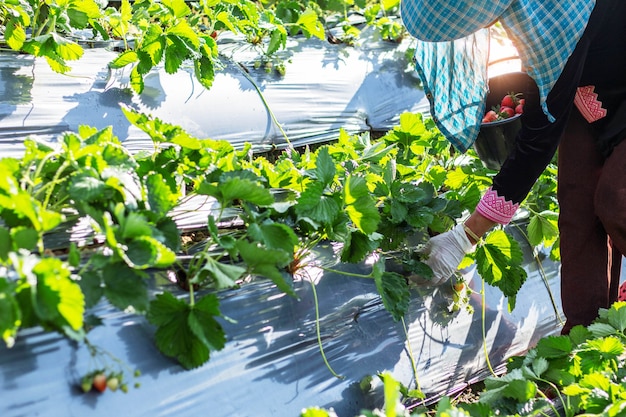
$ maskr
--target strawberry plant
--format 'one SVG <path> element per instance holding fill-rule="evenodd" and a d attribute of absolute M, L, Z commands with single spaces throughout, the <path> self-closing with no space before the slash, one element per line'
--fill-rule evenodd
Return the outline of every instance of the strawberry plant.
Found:
<path fill-rule="evenodd" d="M 431 234 L 447 231 L 462 214 L 474 206 L 489 183 L 490 171 L 470 155 L 456 155 L 431 121 L 414 114 L 402 114 L 399 125 L 375 141 L 368 136 L 341 133 L 337 141 L 304 152 L 286 151 L 274 162 L 250 155 L 249 146 L 237 151 L 228 142 L 193 138 L 180 127 L 125 109 L 129 121 L 149 134 L 154 144 L 154 152 L 131 155 L 108 130 L 81 127 L 77 133 L 62 134 L 57 148 L 33 141 L 25 141 L 26 151 L 22 159 L 3 158 L 0 162 L 6 175 L 0 182 L 0 232 L 3 236 L 0 256 L 4 272 L 0 280 L 3 340 L 11 346 L 20 328 L 39 325 L 60 332 L 73 339 L 86 342 L 84 313 L 104 297 L 115 307 L 144 314 L 156 328 L 155 341 L 160 350 L 190 369 L 209 361 L 211 351 L 222 349 L 226 339 L 220 323 L 219 299 L 214 291 L 237 286 L 254 275 L 269 278 L 280 290 L 293 295 L 289 272 L 294 272 L 294 258 L 305 259 L 308 251 L 321 241 L 336 242 L 342 262 L 361 262 L 373 254 L 379 258 L 366 278 L 373 279 L 389 312 L 398 321 L 405 315 L 410 294 L 406 276 L 415 273 L 427 279 L 431 271 L 422 261 L 419 249 Z M 525 280 L 518 243 L 499 229 L 487 236 L 473 257 L 485 281 L 502 289 L 513 309 L 516 294 Z M 180 232 L 170 214 L 180 200 L 183 191 L 215 200 L 221 209 L 207 220 L 208 238 L 201 249 L 186 254 L 181 245 Z M 171 268 L 183 271 L 188 297 L 179 297 L 168 291 L 150 299 L 147 289 L 148 270 Z M 89 245 L 48 248 L 45 235 L 60 227 L 69 228 L 86 217 L 94 232 Z M 529 234 L 535 242 L 545 235 L 545 213 L 552 203 L 547 194 L 529 200 L 538 211 Z M 467 294 L 451 288 L 451 314 L 458 310 Z M 230 229 L 221 224 L 225 211 L 237 213 L 237 227 Z M 547 181 L 538 183 L 541 190 L 549 190 Z"/>

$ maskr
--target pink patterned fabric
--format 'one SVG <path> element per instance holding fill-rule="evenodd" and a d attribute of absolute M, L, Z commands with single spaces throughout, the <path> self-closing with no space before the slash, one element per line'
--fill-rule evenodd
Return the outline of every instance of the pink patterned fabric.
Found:
<path fill-rule="evenodd" d="M 519 204 L 514 204 L 503 197 L 498 196 L 497 192 L 489 188 L 487 192 L 483 196 L 477 206 L 476 211 L 485 217 L 495 222 L 502 224 L 508 224 L 513 217 L 519 206 Z"/>
<path fill-rule="evenodd" d="M 600 119 L 606 116 L 607 110 L 602 107 L 602 102 L 598 100 L 598 95 L 594 92 L 595 86 L 585 86 L 583 87 L 578 87 L 575 96 L 574 103 L 584 118 L 590 123 Z"/>

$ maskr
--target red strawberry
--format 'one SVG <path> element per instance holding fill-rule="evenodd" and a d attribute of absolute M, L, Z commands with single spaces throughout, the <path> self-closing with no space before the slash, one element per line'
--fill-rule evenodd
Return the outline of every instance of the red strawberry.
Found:
<path fill-rule="evenodd" d="M 515 115 L 515 110 L 511 107 L 506 106 L 502 106 L 500 109 L 500 114 L 501 114 L 503 118 L 507 118 L 511 117 Z"/>
<path fill-rule="evenodd" d="M 107 387 L 107 379 L 104 373 L 97 373 L 93 378 L 93 387 L 100 392 L 103 392 Z"/>
<path fill-rule="evenodd" d="M 515 113 L 518 114 L 522 114 L 523 112 L 523 104 L 519 103 L 521 104 L 518 104 L 515 108 Z"/>
<path fill-rule="evenodd" d="M 496 112 L 493 110 L 489 110 L 485 115 L 482 120 L 483 123 L 488 123 L 496 121 L 498 116 Z"/>
<path fill-rule="evenodd" d="M 500 103 L 501 107 L 511 107 L 511 108 L 515 107 L 515 95 L 513 94 L 506 94 L 508 95 L 504 96 Z"/>

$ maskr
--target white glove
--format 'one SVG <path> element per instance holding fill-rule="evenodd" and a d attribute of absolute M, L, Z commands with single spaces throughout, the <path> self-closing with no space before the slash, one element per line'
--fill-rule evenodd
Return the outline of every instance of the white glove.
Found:
<path fill-rule="evenodd" d="M 433 276 L 430 283 L 434 285 L 442 284 L 452 277 L 466 254 L 474 251 L 476 245 L 472 245 L 465 232 L 462 224 L 458 224 L 447 232 L 435 236 L 430 239 L 421 253 L 429 257 L 424 261 L 433 271 Z M 424 279 L 414 279 L 416 283 L 424 284 Z"/>

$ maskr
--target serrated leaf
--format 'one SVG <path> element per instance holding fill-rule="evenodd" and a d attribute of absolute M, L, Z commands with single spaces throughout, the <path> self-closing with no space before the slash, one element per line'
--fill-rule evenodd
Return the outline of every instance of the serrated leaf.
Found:
<path fill-rule="evenodd" d="M 622 301 L 614 303 L 608 311 L 607 315 L 609 324 L 610 324 L 618 330 L 622 332 L 626 329 L 626 302 Z"/>
<path fill-rule="evenodd" d="M 499 288 L 509 299 L 510 308 L 514 308 L 515 297 L 527 277 L 527 272 L 520 266 L 523 259 L 523 255 L 518 242 L 501 230 L 497 230 L 489 234 L 486 238 L 484 244 L 478 247 L 475 254 L 476 258 L 477 270 L 481 277 L 489 284 Z"/>
<path fill-rule="evenodd" d="M 395 321 L 401 320 L 406 314 L 408 310 L 410 299 L 410 294 L 409 287 L 404 277 L 398 273 L 390 272 L 385 272 L 379 276 L 375 276 L 375 281 L 377 289 L 382 298 L 383 303 L 385 307 L 390 313 Z"/>
<path fill-rule="evenodd" d="M 4 37 L 6 42 L 11 49 L 18 51 L 21 49 L 26 39 L 26 32 L 24 28 L 18 19 L 12 18 L 7 21 L 5 26 L 5 30 Z"/>
<path fill-rule="evenodd" d="M 79 44 L 68 39 L 60 36 L 52 32 L 52 38 L 55 43 L 55 52 L 61 59 L 66 60 L 76 60 L 82 57 L 84 50 Z"/>
<path fill-rule="evenodd" d="M 84 301 L 84 297 L 80 288 L 75 282 L 70 279 L 70 272 L 66 264 L 55 258 L 46 258 L 39 261 L 32 270 L 37 276 L 37 306 L 36 310 L 38 315 L 41 320 L 52 323 L 59 328 L 69 325 L 75 332 L 83 327 Z"/>
<path fill-rule="evenodd" d="M 158 327 L 155 333 L 155 342 L 159 350 L 167 356 L 177 359 L 182 366 L 187 369 L 197 368 L 208 361 L 210 356 L 210 349 L 194 332 L 202 333 L 202 323 L 198 323 L 197 317 L 190 320 L 192 307 L 183 301 L 175 298 L 171 293 L 165 292 L 156 296 L 154 300 L 150 302 L 150 308 L 147 314 L 147 319 Z"/>
<path fill-rule="evenodd" d="M 226 338 L 221 325 L 214 318 L 222 315 L 219 309 L 219 300 L 217 296 L 212 293 L 199 299 L 192 308 L 189 316 L 188 323 L 193 333 L 199 339 L 211 350 L 220 350 L 225 346 Z"/>
<path fill-rule="evenodd" d="M 231 177 L 219 183 L 219 194 L 215 196 L 223 206 L 228 206 L 237 200 L 249 202 L 258 206 L 269 206 L 274 203 L 274 199 L 269 189 L 259 183 L 246 178 L 235 177 Z"/>
<path fill-rule="evenodd" d="M 162 0 L 162 2 L 172 13 L 175 17 L 179 18 L 183 18 L 191 13 L 191 9 L 186 4 L 185 0 Z"/>
<path fill-rule="evenodd" d="M 127 265 L 120 263 L 113 263 L 105 266 L 102 271 L 102 275 L 104 284 L 104 294 L 111 303 L 119 309 L 123 310 L 131 306 L 137 311 L 142 312 L 148 308 L 148 299 L 147 284 L 145 280 L 146 275 L 140 271 L 129 268 Z"/>
<path fill-rule="evenodd" d="M 276 249 L 280 249 L 288 253 L 293 253 L 295 247 L 298 242 L 298 237 L 295 233 L 292 228 L 284 224 L 278 223 L 261 224 L 257 229 L 258 233 L 253 237 L 257 240 L 261 241 L 269 248 Z M 253 229 L 249 229 L 249 233 Z"/>
<path fill-rule="evenodd" d="M 282 47 L 286 47 L 287 34 L 284 28 L 280 27 L 276 27 L 275 29 L 271 31 L 269 41 L 267 45 L 266 54 L 271 55 L 278 51 Z"/>
<path fill-rule="evenodd" d="M 328 147 L 323 147 L 318 150 L 317 155 L 315 162 L 315 169 L 314 171 L 315 177 L 321 185 L 322 189 L 326 187 L 332 183 L 336 174 L 336 166 L 332 158 L 329 153 Z"/>
<path fill-rule="evenodd" d="M 279 249 L 268 249 L 256 243 L 252 243 L 245 241 L 238 241 L 237 247 L 243 260 L 252 273 L 268 278 L 274 282 L 280 290 L 290 295 L 295 296 L 294 290 L 281 271 L 287 264 L 293 260 L 293 254 L 291 254 Z"/>
<path fill-rule="evenodd" d="M 350 233 L 348 238 L 343 247 L 341 253 L 340 258 L 342 262 L 357 263 L 363 261 L 376 247 L 376 242 L 370 239 L 369 236 L 359 231 L 355 231 Z"/>
<path fill-rule="evenodd" d="M 80 278 L 77 282 L 83 292 L 86 308 L 90 308 L 96 305 L 104 295 L 104 289 L 101 272 L 93 269 L 89 269 L 82 272 Z"/>
<path fill-rule="evenodd" d="M 566 357 L 571 353 L 573 348 L 570 339 L 566 336 L 548 336 L 539 340 L 536 347 L 537 355 L 548 359 L 552 359 Z"/>
<path fill-rule="evenodd" d="M 204 257 L 204 262 L 198 270 L 192 270 L 188 271 L 193 275 L 189 278 L 190 283 L 200 283 L 208 278 L 209 278 L 214 282 L 217 289 L 223 289 L 235 287 L 238 280 L 246 273 L 246 269 L 239 266 L 222 263 L 209 256 Z"/>
<path fill-rule="evenodd" d="M 544 212 L 531 216 L 527 229 L 529 241 L 532 246 L 536 246 L 544 242 L 551 243 L 558 235 L 558 214 L 551 212 Z"/>
<path fill-rule="evenodd" d="M 324 185 L 320 182 L 315 182 L 307 185 L 307 188 L 299 195 L 295 208 L 296 212 L 301 218 L 308 217 L 315 221 L 325 224 L 331 224 L 340 212 L 340 208 L 334 196 L 322 194 Z"/>
<path fill-rule="evenodd" d="M 377 208 L 375 199 L 371 196 L 365 179 L 358 176 L 351 175 L 347 178 L 344 190 L 344 197 L 346 205 L 346 212 L 356 227 L 364 233 L 369 235 L 376 231 L 380 220 L 380 214 Z"/>
<path fill-rule="evenodd" d="M 508 398 L 512 398 L 521 403 L 524 403 L 535 397 L 537 390 L 537 385 L 532 381 L 521 379 L 516 379 L 509 382 L 507 386 L 502 390 L 502 395 Z"/>
<path fill-rule="evenodd" d="M 173 192 L 167 185 L 162 175 L 160 174 L 151 174 L 146 180 L 147 195 L 149 204 L 151 210 L 156 213 L 158 217 L 164 217 L 171 209 L 175 207 L 178 201 L 178 194 Z"/>
<path fill-rule="evenodd" d="M 145 83 L 143 77 L 143 76 L 139 71 L 138 66 L 134 66 L 132 70 L 131 69 L 130 79 L 130 83 L 132 90 L 136 92 L 137 94 L 141 94 L 143 91 L 145 87 Z"/>
<path fill-rule="evenodd" d="M 325 39 L 325 33 L 323 24 L 320 21 L 317 13 L 313 9 L 307 8 L 300 14 L 296 23 L 297 25 L 302 27 L 306 34 L 314 36 L 320 39 Z"/>
<path fill-rule="evenodd" d="M 586 327 L 591 333 L 595 338 L 611 336 L 616 334 L 617 329 L 611 325 L 607 323 L 593 323 Z"/>
<path fill-rule="evenodd" d="M 127 262 L 130 262 L 129 266 L 135 269 L 145 269 L 153 267 L 160 268 L 169 266 L 175 262 L 176 256 L 174 252 L 162 243 L 151 236 L 139 236 L 125 242 L 126 246 L 125 255 Z"/>
<path fill-rule="evenodd" d="M 186 20 L 180 20 L 176 25 L 168 29 L 166 33 L 169 39 L 172 39 L 174 35 L 184 39 L 190 42 L 197 51 L 200 45 L 200 40 L 198 36 L 191 26 L 187 22 Z M 173 0 L 181 4 L 189 10 L 184 1 L 185 0 Z"/>
<path fill-rule="evenodd" d="M 128 65 L 139 61 L 139 58 L 137 52 L 132 50 L 127 51 L 123 52 L 115 58 L 109 63 L 109 66 L 114 69 L 122 68 Z"/>
<path fill-rule="evenodd" d="M 205 56 L 203 56 L 198 59 L 194 60 L 194 69 L 196 77 L 200 82 L 206 89 L 210 89 L 212 87 L 215 77 L 215 72 L 213 60 Z"/>
<path fill-rule="evenodd" d="M 546 358 L 542 357 L 537 357 L 539 358 L 535 358 L 532 362 L 532 369 L 535 374 L 537 377 L 541 377 L 542 374 L 548 370 L 549 366 L 549 364 Z"/>

